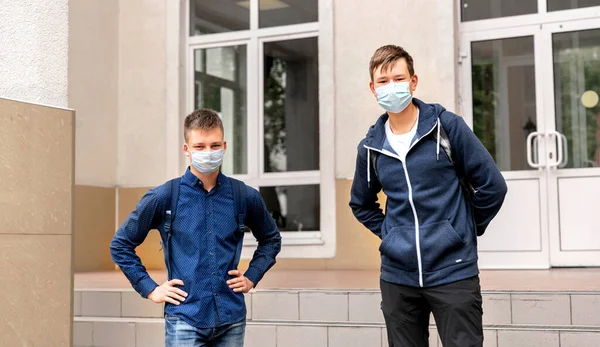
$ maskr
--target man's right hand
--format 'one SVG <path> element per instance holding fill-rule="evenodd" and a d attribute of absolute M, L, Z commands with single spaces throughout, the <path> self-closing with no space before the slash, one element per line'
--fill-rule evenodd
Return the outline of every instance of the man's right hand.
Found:
<path fill-rule="evenodd" d="M 173 279 L 175 280 L 168 281 L 156 288 L 148 295 L 148 299 L 156 303 L 162 303 L 167 302 L 174 305 L 180 305 L 180 302 L 183 302 L 188 295 L 187 293 L 178 288 L 174 287 L 176 285 L 182 286 L 184 285 L 183 281 L 177 279 Z"/>

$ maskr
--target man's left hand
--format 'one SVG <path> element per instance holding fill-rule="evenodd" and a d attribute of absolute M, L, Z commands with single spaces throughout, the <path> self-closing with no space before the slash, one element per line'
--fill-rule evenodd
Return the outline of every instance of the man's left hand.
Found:
<path fill-rule="evenodd" d="M 235 276 L 235 278 L 228 280 L 227 283 L 232 290 L 237 293 L 241 292 L 243 293 L 247 293 L 254 287 L 254 283 L 244 276 L 240 271 L 236 270 L 232 270 L 227 273 L 231 276 Z"/>

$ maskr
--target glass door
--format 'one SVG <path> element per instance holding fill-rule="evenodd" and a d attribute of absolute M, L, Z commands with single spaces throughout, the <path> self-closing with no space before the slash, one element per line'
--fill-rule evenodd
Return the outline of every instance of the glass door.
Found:
<path fill-rule="evenodd" d="M 549 51 L 545 76 L 551 76 L 552 80 L 545 83 L 544 98 L 546 102 L 549 132 L 555 134 L 549 141 L 549 154 L 556 153 L 555 158 L 549 158 L 548 183 L 550 227 L 551 266 L 600 266 L 600 221 L 597 217 L 600 200 L 600 24 L 597 19 L 549 24 L 542 27 Z"/>
<path fill-rule="evenodd" d="M 505 205 L 484 236 L 479 239 L 480 262 L 481 268 L 549 268 L 547 201 L 546 149 L 545 122 L 541 84 L 543 77 L 540 46 L 541 32 L 539 25 L 462 34 L 461 55 L 463 115 L 495 160 L 507 181 L 508 189 Z"/>

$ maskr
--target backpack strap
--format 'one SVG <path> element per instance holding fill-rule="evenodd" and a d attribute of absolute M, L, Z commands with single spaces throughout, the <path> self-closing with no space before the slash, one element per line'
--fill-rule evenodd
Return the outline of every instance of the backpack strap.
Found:
<path fill-rule="evenodd" d="M 452 150 L 450 140 L 447 133 L 444 128 L 443 123 L 440 117 L 440 145 L 444 151 L 447 155 L 450 161 L 453 165 L 460 183 L 464 192 L 465 197 L 472 209 L 472 196 L 477 192 L 473 187 L 468 181 L 464 172 L 455 154 Z M 473 213 L 472 215 L 474 230 L 478 230 L 475 221 Z M 477 231 L 477 237 L 484 234 Z"/>
<path fill-rule="evenodd" d="M 180 187 L 180 182 L 181 178 L 176 178 L 171 180 L 166 183 L 167 193 L 168 198 L 167 199 L 165 206 L 164 230 L 167 235 L 170 235 L 173 220 L 174 220 L 177 209 Z"/>
<path fill-rule="evenodd" d="M 373 168 L 375 175 L 375 176 L 379 181 L 379 177 L 377 167 L 377 159 L 379 155 L 379 152 L 375 151 L 370 151 L 370 157 L 371 163 L 370 163 L 372 168 Z M 368 148 L 367 150 L 369 150 Z"/>
<path fill-rule="evenodd" d="M 165 202 L 164 227 L 164 231 L 166 235 L 166 241 L 163 245 L 162 249 L 164 252 L 165 263 L 167 271 L 167 275 L 169 280 L 171 279 L 170 256 L 170 246 L 172 234 L 172 224 L 176 213 L 179 195 L 181 178 L 176 178 L 166 182 L 167 195 L 167 199 Z"/>
<path fill-rule="evenodd" d="M 240 232 L 244 232 L 246 227 L 245 225 L 246 209 L 247 191 L 245 183 L 236 179 L 231 178 L 233 194 L 233 196 L 235 207 L 236 221 Z"/>
<path fill-rule="evenodd" d="M 240 234 L 240 239 L 238 242 L 234 259 L 232 266 L 232 269 L 237 269 L 241 256 L 243 245 L 243 239 L 246 228 L 245 222 L 246 214 L 247 190 L 245 183 L 239 180 L 230 177 L 232 188 L 233 196 L 236 220 L 238 226 L 238 230 Z"/>

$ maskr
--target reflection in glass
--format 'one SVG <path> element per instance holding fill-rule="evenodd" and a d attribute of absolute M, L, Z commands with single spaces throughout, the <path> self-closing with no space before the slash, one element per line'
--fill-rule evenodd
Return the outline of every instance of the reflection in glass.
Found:
<path fill-rule="evenodd" d="M 533 37 L 528 37 L 472 42 L 472 70 L 473 130 L 491 154 L 501 170 L 506 171 L 531 169 L 527 163 L 526 148 L 527 136 L 537 129 L 536 122 L 536 104 Z"/>
<path fill-rule="evenodd" d="M 266 204 L 267 208 L 275 220 L 280 231 L 320 231 L 320 189 L 319 185 L 303 185 L 301 186 L 260 187 L 260 192 Z"/>
<path fill-rule="evenodd" d="M 224 159 L 222 170 L 226 174 L 247 174 L 247 125 L 246 56 L 246 45 L 194 50 L 194 54 L 195 96 L 194 108 L 209 108 L 218 112 L 223 122 L 228 149 Z"/>
<path fill-rule="evenodd" d="M 190 8 L 190 36 L 244 30 L 249 30 L 249 26 L 250 12 L 248 7 L 243 2 L 234 0 L 190 0 L 189 4 Z"/>
<path fill-rule="evenodd" d="M 496 18 L 520 15 L 537 13 L 537 0 L 461 0 L 461 19 L 463 22 L 477 20 Z"/>
<path fill-rule="evenodd" d="M 600 0 L 547 0 L 547 7 L 548 11 L 554 11 L 572 9 L 589 7 L 594 6 L 600 6 Z"/>
<path fill-rule="evenodd" d="M 595 97 L 600 91 L 600 29 L 584 31 L 553 34 L 554 80 L 555 100 L 556 130 L 563 134 L 566 140 L 566 151 L 565 160 L 560 167 L 567 168 L 577 168 L 600 167 L 600 107 L 597 102 L 593 102 Z"/>
<path fill-rule="evenodd" d="M 264 43 L 264 172 L 272 172 L 319 170 L 319 103 L 318 74 L 318 57 L 317 38 L 307 38 L 294 40 Z"/>
<path fill-rule="evenodd" d="M 318 22 L 318 0 L 259 0 L 259 24 L 260 28 L 297 24 L 313 22 Z"/>

